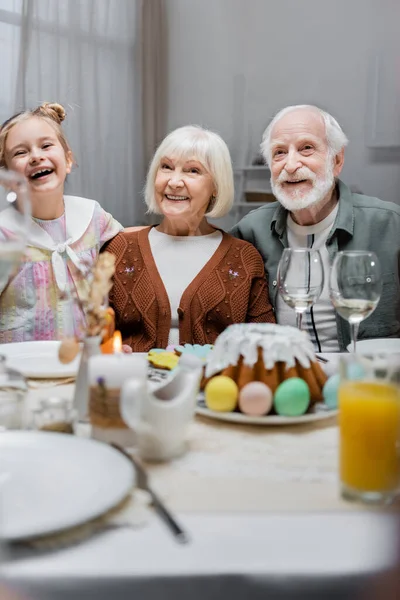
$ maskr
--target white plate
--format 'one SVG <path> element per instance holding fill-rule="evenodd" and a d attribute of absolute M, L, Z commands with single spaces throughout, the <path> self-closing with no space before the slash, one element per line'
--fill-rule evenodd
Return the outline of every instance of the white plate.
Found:
<path fill-rule="evenodd" d="M 196 410 L 196 414 L 216 420 L 220 421 L 252 425 L 272 426 L 293 425 L 309 423 L 317 421 L 321 421 L 332 418 L 338 414 L 338 410 L 329 410 L 313 413 L 309 413 L 296 417 L 288 417 L 276 415 L 269 415 L 257 417 L 253 416 L 249 416 L 239 412 L 216 412 L 204 407 L 202 397 L 200 396 Z"/>
<path fill-rule="evenodd" d="M 210 410 L 205 406 L 204 399 L 204 394 L 199 394 L 198 403 L 196 410 L 196 414 L 216 420 L 221 421 L 251 425 L 276 426 L 303 424 L 330 419 L 338 414 L 338 410 L 323 410 L 313 413 L 309 413 L 296 417 L 288 417 L 276 415 L 267 415 L 259 417 L 249 416 L 239 412 L 219 412 Z M 341 353 L 320 353 L 321 356 L 329 361 L 326 363 L 320 363 L 328 377 L 335 373 L 337 370 Z"/>
<path fill-rule="evenodd" d="M 0 515 L 0 536 L 9 541 L 29 538 L 48 534 L 81 524 L 106 512 L 119 503 L 131 490 L 135 481 L 135 475 L 133 467 L 129 460 L 116 450 L 109 446 L 96 441 L 64 434 L 37 432 L 9 431 L 0 433 L 0 494 L 1 498 Z"/>
<path fill-rule="evenodd" d="M 7 365 L 21 372 L 25 377 L 40 378 L 57 378 L 72 377 L 76 376 L 79 366 L 80 354 L 70 363 L 66 364 L 61 363 L 58 358 L 58 350 L 61 342 L 57 341 L 31 341 L 29 342 L 13 343 L 0 345 L 0 354 L 5 355 L 7 359 Z"/>
<path fill-rule="evenodd" d="M 375 339 L 362 340 L 356 342 L 356 351 L 361 354 L 377 354 L 400 353 L 400 338 L 379 338 Z M 349 352 L 352 352 L 352 344 L 350 344 L 346 347 Z"/>

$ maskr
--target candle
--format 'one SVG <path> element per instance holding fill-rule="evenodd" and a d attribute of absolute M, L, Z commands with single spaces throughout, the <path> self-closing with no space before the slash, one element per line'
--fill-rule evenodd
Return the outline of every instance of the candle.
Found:
<path fill-rule="evenodd" d="M 148 365 L 147 356 L 140 353 L 125 354 L 121 352 L 111 355 L 96 355 L 89 358 L 89 386 L 98 385 L 100 379 L 104 381 L 104 385 L 108 388 L 116 388 L 120 389 L 125 381 L 129 378 L 133 378 L 138 377 L 143 378 L 147 378 Z"/>
<path fill-rule="evenodd" d="M 102 354 L 112 354 L 116 353 L 121 352 L 122 346 L 122 337 L 120 331 L 115 331 L 112 337 L 111 337 L 105 342 L 100 346 Z"/>
<path fill-rule="evenodd" d="M 121 416 L 119 406 L 121 388 L 126 380 L 133 378 L 140 379 L 147 381 L 148 362 L 146 355 L 136 354 L 125 354 L 120 352 L 112 354 L 92 356 L 89 360 L 89 377 L 90 395 L 89 414 L 92 427 L 92 437 L 105 442 L 114 442 L 124 446 L 134 444 L 133 432 L 129 430 Z M 120 334 L 117 338 L 116 347 L 122 346 Z"/>

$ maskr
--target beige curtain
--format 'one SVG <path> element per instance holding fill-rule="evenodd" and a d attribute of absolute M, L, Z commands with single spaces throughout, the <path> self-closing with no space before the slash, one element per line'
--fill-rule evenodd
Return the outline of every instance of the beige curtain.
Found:
<path fill-rule="evenodd" d="M 166 4 L 165 0 L 143 0 L 142 4 L 141 25 L 141 56 L 142 78 L 142 121 L 143 173 L 144 177 L 155 150 L 166 134 L 167 90 L 167 71 L 168 67 L 167 46 L 167 35 Z M 154 218 L 148 215 L 146 220 L 150 223 L 154 223 Z"/>

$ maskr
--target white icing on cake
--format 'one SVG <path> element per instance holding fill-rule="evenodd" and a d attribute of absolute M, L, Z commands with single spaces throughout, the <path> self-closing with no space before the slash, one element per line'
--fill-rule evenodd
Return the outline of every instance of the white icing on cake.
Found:
<path fill-rule="evenodd" d="M 303 368 L 310 368 L 310 362 L 315 361 L 315 355 L 312 343 L 307 333 L 294 327 L 263 323 L 242 323 L 229 326 L 217 339 L 213 349 L 207 357 L 205 376 L 210 377 L 231 365 L 237 365 L 241 355 L 243 359 L 243 363 L 251 367 L 258 361 L 258 348 L 262 349 L 263 358 L 266 369 L 272 369 L 276 362 L 285 362 L 287 368 L 295 367 L 296 358 Z"/>

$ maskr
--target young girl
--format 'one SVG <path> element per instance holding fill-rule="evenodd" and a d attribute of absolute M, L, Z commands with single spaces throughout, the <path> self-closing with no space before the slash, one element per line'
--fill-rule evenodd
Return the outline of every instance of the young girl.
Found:
<path fill-rule="evenodd" d="M 101 246 L 116 235 L 123 228 L 112 216 L 104 211 L 96 201 L 78 197 L 64 195 L 64 184 L 73 164 L 73 155 L 60 124 L 65 118 L 64 108 L 58 104 L 45 103 L 34 110 L 20 113 L 7 120 L 0 128 L 0 167 L 11 169 L 25 176 L 28 181 L 32 207 L 32 222 L 25 253 L 17 272 L 0 291 L 0 343 L 36 340 L 52 340 L 79 334 L 83 323 L 83 316 L 78 304 L 74 299 L 76 295 L 81 296 L 86 289 L 88 274 L 99 253 Z M 0 237 L 10 237 L 15 226 L 12 212 L 6 210 L 0 213 Z"/>

